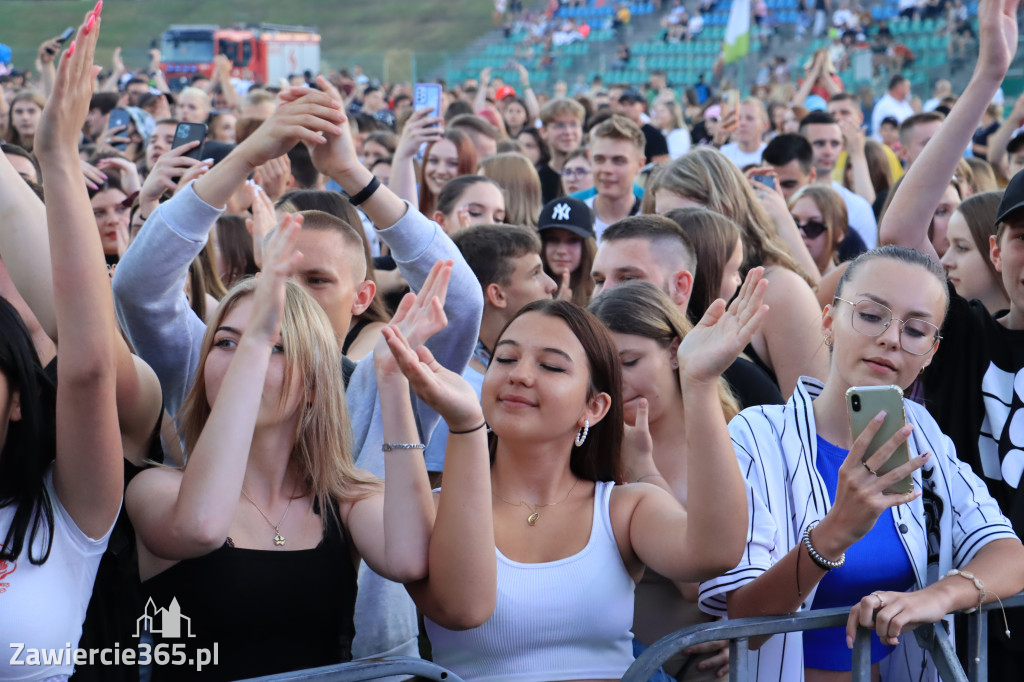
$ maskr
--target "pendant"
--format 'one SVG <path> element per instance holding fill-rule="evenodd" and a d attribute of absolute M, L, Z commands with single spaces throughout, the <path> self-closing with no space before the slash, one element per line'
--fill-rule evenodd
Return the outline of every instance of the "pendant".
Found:
<path fill-rule="evenodd" d="M 534 512 L 528 516 L 527 521 L 529 526 L 534 527 L 539 517 L 539 512 Z"/>
<path fill-rule="evenodd" d="M 286 541 L 284 537 L 278 532 L 274 538 L 274 544 L 277 546 L 284 546 Z"/>

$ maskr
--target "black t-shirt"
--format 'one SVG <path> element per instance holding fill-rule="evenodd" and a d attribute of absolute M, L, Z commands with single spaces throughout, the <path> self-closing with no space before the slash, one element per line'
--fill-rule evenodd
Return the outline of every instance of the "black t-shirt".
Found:
<path fill-rule="evenodd" d="M 943 337 L 938 351 L 923 377 L 925 404 L 942 429 L 954 442 L 959 458 L 968 464 L 982 478 L 1019 535 L 1024 534 L 1024 496 L 1018 495 L 1017 490 L 1024 464 L 1024 355 L 1024 331 L 1007 329 L 977 301 L 968 301 L 957 295 L 950 284 L 950 308 L 942 331 Z"/>
<path fill-rule="evenodd" d="M 537 165 L 537 170 L 541 183 L 543 204 L 546 204 L 564 194 L 561 182 L 561 175 L 547 164 Z"/>
<path fill-rule="evenodd" d="M 669 153 L 667 142 L 661 131 L 649 124 L 644 124 L 641 128 L 644 134 L 646 140 L 645 149 L 645 155 L 648 162 L 652 161 L 655 157 L 668 155 Z"/>
<path fill-rule="evenodd" d="M 740 404 L 741 409 L 758 405 L 775 404 L 784 404 L 785 400 L 776 383 L 767 372 L 758 365 L 742 357 L 736 360 L 723 374 L 726 380 Z"/>

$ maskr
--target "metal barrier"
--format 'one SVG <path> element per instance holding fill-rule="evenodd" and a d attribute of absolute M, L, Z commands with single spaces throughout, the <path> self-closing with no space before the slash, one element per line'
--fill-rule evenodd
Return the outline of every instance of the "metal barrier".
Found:
<path fill-rule="evenodd" d="M 748 640 L 753 637 L 847 625 L 849 609 L 840 607 L 779 616 L 729 620 L 682 629 L 659 640 L 640 655 L 622 678 L 622 682 L 645 682 L 674 654 L 687 647 L 715 640 L 730 640 L 730 682 L 749 681 Z M 987 682 L 988 612 L 999 607 L 998 602 L 985 605 L 980 611 L 968 615 L 968 647 L 969 675 L 963 670 L 949 636 L 942 623 L 922 625 L 914 631 L 919 644 L 932 658 L 942 680 L 946 682 Z M 858 628 L 853 649 L 852 682 L 869 682 L 871 673 L 869 629 Z M 1024 592 L 1002 601 L 1005 608 L 1024 607 Z"/>
<path fill-rule="evenodd" d="M 394 656 L 387 657 L 359 659 L 352 662 L 249 679 L 241 682 L 359 682 L 395 676 L 409 676 L 414 675 L 424 679 L 448 682 L 464 682 L 459 676 L 431 662 L 418 658 Z"/>

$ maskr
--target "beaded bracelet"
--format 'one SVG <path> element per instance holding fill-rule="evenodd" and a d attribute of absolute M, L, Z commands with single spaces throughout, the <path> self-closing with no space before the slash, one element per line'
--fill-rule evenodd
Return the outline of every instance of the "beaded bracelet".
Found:
<path fill-rule="evenodd" d="M 845 553 L 842 554 L 838 560 L 833 561 L 824 557 L 813 547 L 810 537 L 810 531 L 818 525 L 818 521 L 814 521 L 807 525 L 803 534 L 802 542 L 813 562 L 821 569 L 828 571 L 842 567 L 845 563 L 846 559 Z"/>
<path fill-rule="evenodd" d="M 987 596 L 983 583 L 973 573 L 956 569 L 951 569 L 943 577 L 959 576 L 971 581 L 979 592 L 979 597 L 978 604 L 974 607 L 963 612 L 969 614 L 979 610 L 982 606 Z M 999 603 L 1004 621 L 1004 633 L 1008 640 L 1011 636 L 1008 622 L 1002 602 L 998 595 L 993 594 Z M 981 638 L 981 627 L 978 630 L 978 648 L 975 650 L 980 652 Z M 980 663 L 980 656 L 975 658 L 975 663 Z"/>
<path fill-rule="evenodd" d="M 384 442 L 381 447 L 383 452 L 389 452 L 397 450 L 408 450 L 417 449 L 421 450 L 425 449 L 425 445 L 421 443 L 390 443 Z"/>

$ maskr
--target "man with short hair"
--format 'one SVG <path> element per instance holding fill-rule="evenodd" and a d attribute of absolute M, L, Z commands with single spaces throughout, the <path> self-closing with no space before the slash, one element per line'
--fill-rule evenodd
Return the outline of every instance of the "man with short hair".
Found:
<path fill-rule="evenodd" d="M 596 194 L 585 200 L 594 213 L 595 219 L 594 229 L 599 241 L 606 226 L 640 212 L 640 198 L 634 195 L 633 187 L 635 179 L 645 164 L 644 150 L 646 143 L 643 133 L 635 123 L 624 116 L 614 115 L 591 129 L 591 139 L 588 152 L 594 177 Z"/>
<path fill-rule="evenodd" d="M 941 113 L 934 111 L 918 113 L 906 118 L 901 124 L 899 133 L 900 149 L 899 155 L 907 171 L 920 155 L 928 141 L 934 137 L 945 118 Z"/>
<path fill-rule="evenodd" d="M 813 154 L 813 163 L 816 173 L 815 182 L 832 188 L 842 196 L 847 209 L 849 227 L 856 231 L 870 250 L 878 245 L 878 233 L 877 224 L 872 207 L 866 200 L 832 179 L 833 170 L 843 146 L 843 134 L 835 119 L 828 112 L 816 111 L 807 115 L 801 122 L 799 131 L 810 143 Z"/>
<path fill-rule="evenodd" d="M 765 146 L 763 138 L 769 127 L 767 112 L 761 100 L 751 97 L 740 103 L 738 108 L 736 128 L 731 137 L 733 141 L 722 146 L 720 150 L 726 157 L 741 169 L 752 164 L 756 165 L 760 163 Z"/>
<path fill-rule="evenodd" d="M 148 139 L 145 154 L 146 170 L 151 170 L 162 155 L 171 149 L 174 141 L 174 136 L 178 123 L 176 119 L 163 119 L 156 122 L 153 131 Z"/>
<path fill-rule="evenodd" d="M 447 125 L 448 129 L 455 129 L 460 130 L 468 135 L 476 151 L 478 162 L 497 153 L 497 144 L 501 137 L 501 133 L 483 117 L 473 114 L 464 114 L 454 117 Z"/>
<path fill-rule="evenodd" d="M 482 224 L 462 229 L 453 236 L 453 240 L 470 268 L 476 276 L 483 294 L 484 304 L 476 349 L 462 376 L 472 386 L 479 398 L 486 370 L 500 334 L 510 320 L 526 305 L 538 300 L 551 299 L 558 286 L 544 271 L 541 256 L 541 243 L 536 231 L 519 226 Z M 434 430 L 424 455 L 428 472 L 438 473 L 443 471 L 445 450 L 448 433 L 447 424 L 442 420 Z"/>
<path fill-rule="evenodd" d="M 607 228 L 605 236 L 595 256 L 592 273 L 596 285 L 594 296 L 631 280 L 647 281 L 664 291 L 682 313 L 686 315 L 697 265 L 693 247 L 685 233 L 675 222 L 663 216 L 653 215 L 639 215 L 624 219 Z M 749 360 L 739 357 L 723 375 L 736 395 L 742 407 L 765 404 L 783 404 L 784 400 L 777 386 L 763 370 Z"/>
<path fill-rule="evenodd" d="M 119 97 L 115 92 L 98 92 L 93 94 L 90 100 L 90 108 L 83 129 L 83 135 L 88 142 L 95 142 L 100 138 L 108 126 L 110 113 L 117 105 Z"/>
<path fill-rule="evenodd" d="M 562 195 L 561 174 L 567 156 L 580 147 L 583 134 L 582 127 L 587 112 L 580 103 L 572 99 L 553 99 L 540 110 L 540 117 L 542 126 L 539 130 L 541 137 L 547 145 L 550 153 L 550 161 L 546 164 L 536 167 L 541 180 L 543 203 L 547 203 Z"/>
<path fill-rule="evenodd" d="M 179 94 L 177 107 L 179 121 L 187 123 L 205 123 L 209 116 L 211 108 L 211 100 L 207 93 L 196 87 L 187 87 Z"/>
<path fill-rule="evenodd" d="M 817 179 L 817 173 L 813 163 L 814 153 L 810 143 L 803 136 L 796 134 L 781 134 L 772 139 L 768 144 L 763 155 L 763 162 L 775 171 L 779 186 L 787 202 L 802 188 L 814 183 Z M 857 231 L 850 230 L 837 249 L 840 261 L 850 260 L 866 250 L 866 246 Z"/>
<path fill-rule="evenodd" d="M 843 92 L 833 95 L 827 105 L 827 110 L 842 127 L 846 121 L 850 125 L 860 128 L 864 125 L 864 113 L 860 105 L 860 101 L 855 94 Z M 888 161 L 891 174 L 894 182 L 902 176 L 904 171 L 899 159 L 895 152 L 887 145 L 883 144 L 882 148 Z M 848 160 L 848 151 L 844 150 L 840 155 L 833 173 L 833 180 L 843 182 L 845 178 L 845 171 Z"/>
<path fill-rule="evenodd" d="M 875 103 L 871 119 L 871 132 L 876 140 L 882 141 L 880 130 L 882 120 L 888 117 L 894 117 L 898 123 L 913 115 L 914 111 L 908 100 L 911 90 L 910 81 L 903 76 L 898 74 L 892 77 L 886 94 Z"/>
<path fill-rule="evenodd" d="M 129 80 L 124 89 L 128 96 L 127 106 L 131 106 L 135 107 L 139 106 L 139 100 L 141 96 L 146 94 L 150 91 L 148 79 L 136 76 Z"/>
<path fill-rule="evenodd" d="M 619 102 L 622 115 L 626 117 L 639 126 L 645 137 L 644 155 L 648 161 L 658 164 L 666 163 L 670 160 L 667 142 L 662 132 L 649 123 L 643 121 L 647 105 L 646 99 L 639 91 L 632 89 L 627 89 L 620 95 Z"/>
<path fill-rule="evenodd" d="M 396 129 L 396 122 L 394 114 L 389 109 L 385 100 L 383 89 L 377 86 L 370 85 L 363 91 L 362 102 L 360 113 L 370 116 L 387 126 L 394 132 Z"/>

